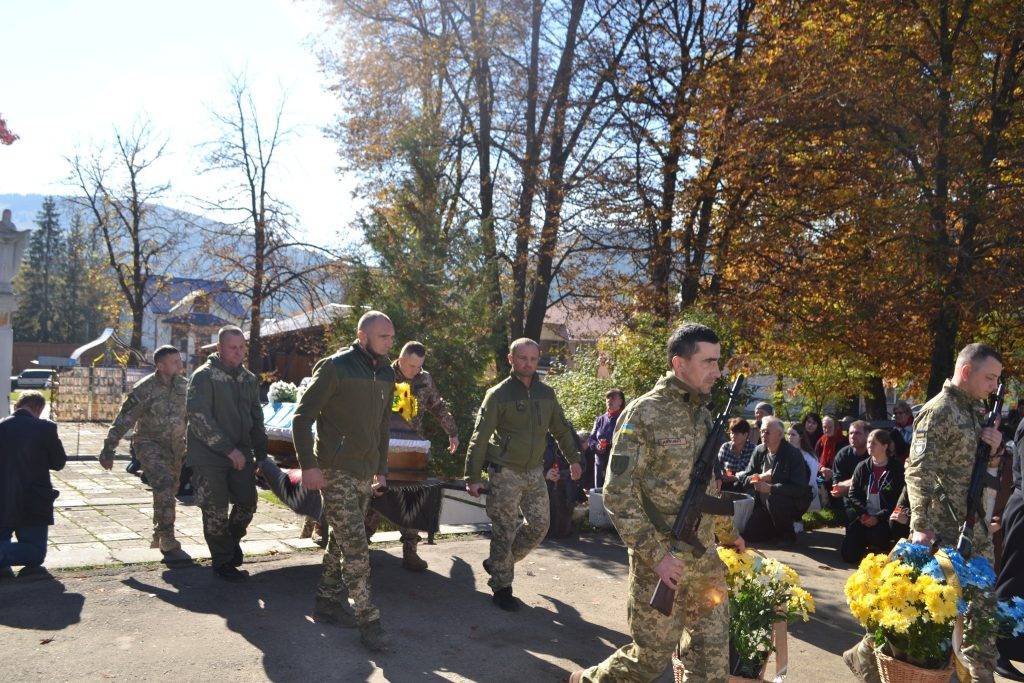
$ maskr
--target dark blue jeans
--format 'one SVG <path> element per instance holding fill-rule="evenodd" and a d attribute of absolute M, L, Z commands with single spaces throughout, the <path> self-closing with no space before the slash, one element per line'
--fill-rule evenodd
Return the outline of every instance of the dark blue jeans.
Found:
<path fill-rule="evenodd" d="M 42 565 L 46 555 L 47 548 L 48 526 L 4 527 L 0 527 L 0 567 L 21 566 L 28 566 L 32 567 Z M 11 540 L 12 535 L 17 536 L 17 543 Z"/>

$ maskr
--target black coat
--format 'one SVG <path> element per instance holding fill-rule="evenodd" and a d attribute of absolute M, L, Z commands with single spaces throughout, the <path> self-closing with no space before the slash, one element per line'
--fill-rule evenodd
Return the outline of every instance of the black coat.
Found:
<path fill-rule="evenodd" d="M 810 474 L 802 453 L 786 441 L 782 441 L 771 468 L 772 482 L 772 493 L 779 493 L 798 500 L 808 498 L 812 495 L 809 483 Z M 747 470 L 736 475 L 739 483 L 744 489 L 752 489 L 750 477 L 765 471 L 765 462 L 771 457 L 766 446 L 762 444 L 754 449 Z"/>
<path fill-rule="evenodd" d="M 49 470 L 61 470 L 66 464 L 66 454 L 57 432 L 57 425 L 50 421 L 37 418 L 25 409 L 19 409 L 11 416 L 0 421 L 0 527 L 44 526 L 53 524 L 53 502 L 59 493 L 52 488 Z"/>
<path fill-rule="evenodd" d="M 894 457 L 889 459 L 881 479 L 879 491 L 879 502 L 882 509 L 876 516 L 880 521 L 887 521 L 889 517 L 897 505 L 905 486 L 903 465 Z M 857 464 L 853 474 L 850 490 L 845 500 L 848 516 L 852 520 L 867 512 L 868 489 L 873 471 L 871 458 L 869 457 Z"/>

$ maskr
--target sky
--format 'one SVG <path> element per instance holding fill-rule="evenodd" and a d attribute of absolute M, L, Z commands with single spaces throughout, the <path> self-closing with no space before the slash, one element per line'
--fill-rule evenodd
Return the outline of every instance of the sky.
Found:
<path fill-rule="evenodd" d="M 192 197 L 213 198 L 221 189 L 217 178 L 200 174 L 202 155 L 198 146 L 219 136 L 210 112 L 230 106 L 229 85 L 234 75 L 244 73 L 261 111 L 272 110 L 285 92 L 284 124 L 294 132 L 280 152 L 271 189 L 296 212 L 298 232 L 310 241 L 330 248 L 359 241 L 349 226 L 357 210 L 354 179 L 339 174 L 335 144 L 321 132 L 335 118 L 337 96 L 326 90 L 328 83 L 320 70 L 314 49 L 327 30 L 321 0 L 177 0 L 170 2 L 107 0 L 16 0 L 5 4 L 3 29 L 0 38 L 0 111 L 19 140 L 0 149 L 0 193 L 70 194 L 73 190 L 65 181 L 69 168 L 66 158 L 112 140 L 115 126 L 126 130 L 148 118 L 156 135 L 168 141 L 166 157 L 150 171 L 152 181 L 172 184 L 164 204 L 201 213 Z"/>

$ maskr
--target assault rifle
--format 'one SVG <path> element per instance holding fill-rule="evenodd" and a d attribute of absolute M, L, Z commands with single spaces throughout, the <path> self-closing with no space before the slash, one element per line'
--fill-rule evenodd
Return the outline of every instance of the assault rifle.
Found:
<path fill-rule="evenodd" d="M 970 482 L 967 493 L 966 517 L 961 527 L 956 549 L 965 559 L 969 559 L 973 551 L 973 545 L 971 539 L 978 512 L 983 512 L 983 506 L 982 495 L 985 488 L 999 489 L 999 480 L 988 473 L 988 462 L 993 454 L 990 445 L 979 439 Z M 992 427 L 1001 415 L 1004 400 L 1005 384 L 1001 380 L 995 395 L 995 400 L 983 427 Z"/>
<path fill-rule="evenodd" d="M 743 375 L 738 375 L 730 390 L 724 411 L 715 418 L 690 474 L 690 482 L 671 530 L 672 537 L 688 544 L 695 558 L 701 558 L 707 550 L 698 537 L 698 529 L 704 514 L 731 516 L 734 512 L 734 501 L 743 496 L 726 492 L 720 497 L 708 495 L 707 489 L 713 476 L 719 445 L 733 405 L 741 390 L 745 379 Z M 649 605 L 666 616 L 671 615 L 675 592 L 660 578 Z"/>

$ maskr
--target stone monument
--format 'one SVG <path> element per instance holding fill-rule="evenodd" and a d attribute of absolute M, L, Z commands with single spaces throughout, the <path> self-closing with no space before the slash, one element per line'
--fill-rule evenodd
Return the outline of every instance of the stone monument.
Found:
<path fill-rule="evenodd" d="M 0 403 L 0 418 L 9 415 L 10 376 L 12 372 L 13 336 L 11 325 L 11 317 L 17 307 L 17 298 L 13 292 L 12 281 L 17 272 L 29 238 L 30 230 L 18 231 L 11 219 L 11 211 L 4 208 L 0 222 L 0 374 L 0 386 L 6 387 L 4 398 Z"/>

